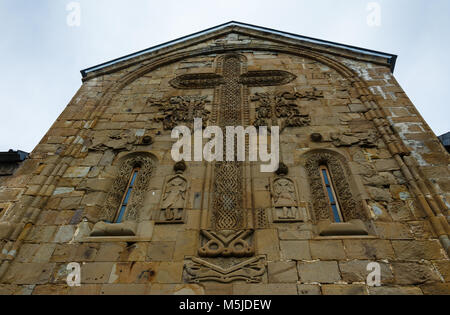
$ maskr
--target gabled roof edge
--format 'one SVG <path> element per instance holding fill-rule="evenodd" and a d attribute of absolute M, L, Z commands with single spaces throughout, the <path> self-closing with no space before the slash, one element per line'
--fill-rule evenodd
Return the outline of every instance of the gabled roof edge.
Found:
<path fill-rule="evenodd" d="M 350 50 L 359 53 L 385 58 L 388 60 L 391 67 L 391 71 L 394 72 L 396 61 L 398 56 L 393 54 L 357 47 L 319 39 L 276 30 L 245 23 L 232 21 L 198 32 L 161 44 L 109 61 L 86 69 L 80 71 L 84 79 L 89 73 L 90 73 L 118 63 L 124 61 L 170 46 L 216 31 L 232 26 L 236 26 L 266 32 L 273 34 L 304 41 L 312 43 L 327 45 L 333 47 Z"/>

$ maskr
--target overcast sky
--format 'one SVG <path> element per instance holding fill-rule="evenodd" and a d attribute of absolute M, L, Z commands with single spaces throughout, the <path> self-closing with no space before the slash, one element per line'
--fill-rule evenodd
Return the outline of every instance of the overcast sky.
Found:
<path fill-rule="evenodd" d="M 233 20 L 273 28 L 279 30 L 399 55 L 395 75 L 402 86 L 437 135 L 450 131 L 449 117 L 450 59 L 448 55 L 450 48 L 450 0 L 388 0 L 376 1 L 354 0 L 208 0 L 134 0 L 130 1 L 120 0 L 0 0 L 0 66 L 2 72 L 0 78 L 0 151 L 15 149 L 31 152 L 77 91 L 81 84 L 80 70 L 186 35 Z M 72 2 L 78 3 L 81 9 L 80 26 L 69 26 L 66 19 L 72 11 L 67 11 L 67 5 Z M 367 19 L 375 16 L 375 9 L 367 10 L 370 2 L 377 2 L 381 10 L 381 25 L 376 26 L 377 19 Z"/>

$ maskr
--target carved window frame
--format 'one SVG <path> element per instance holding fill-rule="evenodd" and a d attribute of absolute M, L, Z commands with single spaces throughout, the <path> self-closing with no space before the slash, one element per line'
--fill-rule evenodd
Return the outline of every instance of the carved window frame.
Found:
<path fill-rule="evenodd" d="M 113 223 L 122 223 L 129 206 L 129 202 L 135 189 L 135 185 L 137 178 L 139 175 L 141 169 L 140 167 L 136 167 L 132 170 L 127 187 L 123 195 L 123 197 L 119 207 L 117 210 Z M 128 196 L 129 192 L 131 194 Z M 118 220 L 122 217 L 120 221 Z M 125 207 L 125 209 L 122 208 Z"/>
<path fill-rule="evenodd" d="M 139 222 L 139 210 L 142 209 L 145 195 L 149 188 L 150 181 L 155 167 L 155 159 L 151 154 L 145 153 L 132 153 L 122 158 L 120 164 L 118 174 L 107 197 L 103 208 L 101 221 L 115 223 L 118 214 L 125 198 L 131 180 L 135 170 L 139 168 L 139 172 L 134 185 L 122 222 L 129 221 Z"/>
<path fill-rule="evenodd" d="M 330 215 L 335 223 L 341 223 L 346 222 L 345 218 L 342 213 L 339 198 L 336 192 L 335 184 L 327 165 L 322 165 L 319 167 L 321 174 L 322 182 L 324 191 L 328 201 L 329 201 L 329 206 L 331 213 Z M 334 202 L 330 199 L 330 194 L 332 195 Z M 336 208 L 336 214 L 333 208 L 333 204 Z M 324 172 L 327 174 L 325 179 Z M 329 192 L 327 188 L 331 188 Z M 338 221 L 336 218 L 337 215 Z"/>
<path fill-rule="evenodd" d="M 368 221 L 368 217 L 364 206 L 362 200 L 356 199 L 357 193 L 351 184 L 352 176 L 348 165 L 346 159 L 336 152 L 327 150 L 307 152 L 306 157 L 305 168 L 308 176 L 308 180 L 311 188 L 312 206 L 312 216 L 316 222 L 327 220 L 335 222 L 331 214 L 327 196 L 324 189 L 324 185 L 321 170 L 321 166 L 327 166 L 330 176 L 333 178 L 335 193 L 339 202 L 341 213 L 346 222 L 354 220 Z"/>

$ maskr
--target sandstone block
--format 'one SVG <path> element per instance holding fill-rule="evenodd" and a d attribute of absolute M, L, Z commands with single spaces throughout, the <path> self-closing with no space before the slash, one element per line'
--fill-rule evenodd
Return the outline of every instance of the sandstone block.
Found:
<path fill-rule="evenodd" d="M 297 284 L 239 284 L 235 283 L 233 286 L 233 295 L 249 295 L 251 296 L 256 295 L 268 296 L 266 295 L 297 295 Z"/>
<path fill-rule="evenodd" d="M 392 241 L 392 244 L 397 257 L 400 260 L 414 261 L 427 260 L 438 260 L 446 258 L 444 251 L 439 241 Z"/>
<path fill-rule="evenodd" d="M 277 230 L 257 230 L 255 233 L 255 243 L 256 251 L 257 255 L 267 255 L 268 261 L 275 261 L 280 259 L 280 247 L 278 235 Z"/>
<path fill-rule="evenodd" d="M 344 247 L 342 241 L 336 240 L 338 241 L 319 240 L 321 241 L 310 241 L 311 255 L 312 259 L 329 260 L 342 260 L 346 258 Z"/>
<path fill-rule="evenodd" d="M 339 266 L 341 273 L 343 281 L 348 283 L 361 282 L 366 282 L 368 276 L 372 271 L 368 271 L 367 266 L 373 261 L 354 260 L 356 261 L 345 261 L 339 262 Z M 382 284 L 392 283 L 394 279 L 392 272 L 389 265 L 385 263 L 380 263 L 381 269 L 381 278 Z"/>
<path fill-rule="evenodd" d="M 298 277 L 297 266 L 295 262 L 272 262 L 268 264 L 268 275 L 270 283 L 297 283 Z"/>
<path fill-rule="evenodd" d="M 348 259 L 377 260 L 386 259 L 390 260 L 395 258 L 395 254 L 390 241 L 380 240 L 344 240 L 344 244 Z"/>
<path fill-rule="evenodd" d="M 337 262 L 324 262 L 321 261 L 317 262 L 298 262 L 298 270 L 301 282 L 309 284 L 310 283 L 334 283 L 340 281 L 341 279 Z"/>
<path fill-rule="evenodd" d="M 316 285 L 297 285 L 298 293 L 300 295 L 322 295 L 320 286 Z"/>
<path fill-rule="evenodd" d="M 309 242 L 307 241 L 281 241 L 280 244 L 281 251 L 281 255 L 283 260 L 311 260 L 310 247 Z"/>
<path fill-rule="evenodd" d="M 369 294 L 372 295 L 385 295 L 383 296 L 394 295 L 423 295 L 423 294 L 420 288 L 416 287 L 409 287 L 405 286 L 397 287 L 389 287 L 383 286 L 381 287 L 369 287 Z"/>
<path fill-rule="evenodd" d="M 395 282 L 399 285 L 412 285 L 427 284 L 437 282 L 441 280 L 434 270 L 429 265 L 416 263 L 393 263 L 393 267 L 395 278 Z"/>
<path fill-rule="evenodd" d="M 322 288 L 323 295 L 368 295 L 367 290 L 365 285 L 323 285 Z"/>

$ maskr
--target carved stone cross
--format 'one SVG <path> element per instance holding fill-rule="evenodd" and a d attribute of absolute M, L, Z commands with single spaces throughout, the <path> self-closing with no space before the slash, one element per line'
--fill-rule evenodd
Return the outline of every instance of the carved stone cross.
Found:
<path fill-rule="evenodd" d="M 216 73 L 203 73 L 182 75 L 169 82 L 172 86 L 178 89 L 205 89 L 220 88 L 220 93 L 218 115 L 220 128 L 242 125 L 243 99 L 242 87 L 253 87 L 283 85 L 295 80 L 296 76 L 288 72 L 276 70 L 262 71 L 243 71 L 244 67 L 239 54 L 231 54 L 220 57 Z M 219 231 L 235 231 L 245 228 L 245 212 L 243 208 L 243 171 L 241 162 L 217 162 L 215 166 L 213 201 L 213 207 L 212 211 L 215 229 Z"/>

